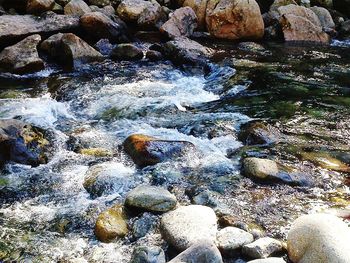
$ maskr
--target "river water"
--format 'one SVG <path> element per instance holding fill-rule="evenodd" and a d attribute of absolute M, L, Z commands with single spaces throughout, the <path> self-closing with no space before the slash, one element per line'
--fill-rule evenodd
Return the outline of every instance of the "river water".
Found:
<path fill-rule="evenodd" d="M 350 165 L 350 43 L 336 41 L 329 47 L 310 47 L 279 44 L 264 44 L 265 50 L 251 50 L 235 44 L 221 43 L 209 45 L 217 51 L 210 72 L 178 69 L 169 62 L 115 62 L 109 61 L 85 66 L 77 72 L 64 72 L 54 67 L 34 75 L 18 76 L 0 75 L 0 118 L 18 118 L 49 130 L 55 140 L 48 164 L 33 168 L 17 164 L 7 164 L 0 175 L 0 260 L 7 262 L 128 262 L 133 248 L 141 244 L 166 246 L 155 226 L 143 237 L 136 240 L 132 236 L 107 244 L 100 243 L 94 238 L 93 229 L 97 215 L 111 204 L 121 202 L 129 190 L 140 184 L 164 185 L 176 194 L 181 204 L 190 203 L 184 191 L 192 187 L 210 189 L 220 204 L 220 209 L 228 211 L 247 224 L 261 228 L 269 235 L 284 239 L 291 222 L 300 214 L 326 210 L 335 213 L 349 211 L 349 180 L 347 174 L 332 168 L 334 160 Z M 191 141 L 199 150 L 178 160 L 169 161 L 139 170 L 123 152 L 120 146 L 126 137 L 135 132 L 166 139 Z M 312 182 L 303 186 L 292 186 L 284 184 L 259 184 L 241 176 L 240 161 L 242 156 L 270 157 Z M 282 139 L 279 143 L 257 147 L 247 147 L 237 139 L 241 125 L 255 119 L 266 121 L 280 131 Z M 82 185 L 89 167 L 99 164 L 121 180 L 100 197 L 91 197 Z M 111 154 L 101 157 L 81 154 L 78 149 L 101 148 Z M 157 224 L 159 217 L 147 213 L 142 217 L 148 217 Z M 316 154 L 317 160 L 310 158 Z"/>

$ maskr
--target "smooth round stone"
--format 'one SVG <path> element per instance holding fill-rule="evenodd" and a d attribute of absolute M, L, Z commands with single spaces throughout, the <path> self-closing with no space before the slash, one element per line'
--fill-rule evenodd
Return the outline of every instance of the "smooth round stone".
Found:
<path fill-rule="evenodd" d="M 264 237 L 257 240 L 250 244 L 244 245 L 242 249 L 242 253 L 247 256 L 251 258 L 255 258 L 257 259 L 262 258 L 266 258 L 275 253 L 282 251 L 282 243 L 279 241 L 275 239 L 268 237 Z"/>
<path fill-rule="evenodd" d="M 286 263 L 286 261 L 282 258 L 275 257 L 271 257 L 271 258 L 262 259 L 258 259 L 246 262 L 249 263 Z"/>
<path fill-rule="evenodd" d="M 168 211 L 172 209 L 176 206 L 177 201 L 175 196 L 165 189 L 159 187 L 149 186 L 139 186 L 128 193 L 126 197 L 125 204 L 127 206 L 149 211 L 154 212 L 164 212 Z"/>
<path fill-rule="evenodd" d="M 153 247 L 142 246 L 135 248 L 130 263 L 165 263 L 166 261 L 164 251 L 159 247 Z"/>
<path fill-rule="evenodd" d="M 213 209 L 205 206 L 197 205 L 191 205 L 187 206 L 182 206 L 173 211 L 164 214 L 161 220 L 161 231 L 164 239 L 177 249 L 182 251 L 194 244 L 204 240 L 214 241 L 216 236 L 217 228 L 217 220 Z"/>
<path fill-rule="evenodd" d="M 332 263 L 350 263 L 350 229 L 347 224 L 337 217 L 333 215 L 325 214 L 312 214 L 299 217 L 293 224 L 288 234 L 287 243 L 289 257 L 293 263 L 323 262 Z"/>
<path fill-rule="evenodd" d="M 271 160 L 252 157 L 244 159 L 243 163 L 245 174 L 246 176 L 255 178 L 264 179 L 268 178 L 269 177 L 273 177 L 277 175 L 278 173 L 278 168 L 277 163 Z"/>
<path fill-rule="evenodd" d="M 237 253 L 244 245 L 251 243 L 255 240 L 254 239 L 253 235 L 245 231 L 235 227 L 226 227 L 218 232 L 217 235 L 217 243 L 218 247 L 222 252 L 223 253 L 229 255 L 233 255 Z"/>

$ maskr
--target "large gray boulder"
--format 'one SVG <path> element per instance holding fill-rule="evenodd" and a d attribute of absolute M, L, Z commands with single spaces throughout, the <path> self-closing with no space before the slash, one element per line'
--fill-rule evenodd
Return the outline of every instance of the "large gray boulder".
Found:
<path fill-rule="evenodd" d="M 312 214 L 299 217 L 293 224 L 288 234 L 287 243 L 288 251 L 288 255 L 291 261 L 295 263 L 308 263 L 312 262 L 327 263 L 349 263 L 350 255 L 350 227 L 340 219 L 333 215 L 325 214 Z"/>
<path fill-rule="evenodd" d="M 163 215 L 160 228 L 161 228 L 163 238 L 177 249 L 182 251 L 199 242 L 205 240 L 214 241 L 216 236 L 217 228 L 217 222 L 215 213 L 211 208 L 198 205 L 190 205 L 188 206 L 182 206 Z"/>
<path fill-rule="evenodd" d="M 33 35 L 28 37 L 16 44 L 12 46 L 5 48 L 0 54 L 0 67 L 4 70 L 12 73 L 21 74 L 30 73 L 42 70 L 45 66 L 43 60 L 39 56 L 37 50 L 37 46 L 41 41 L 40 35 Z"/>

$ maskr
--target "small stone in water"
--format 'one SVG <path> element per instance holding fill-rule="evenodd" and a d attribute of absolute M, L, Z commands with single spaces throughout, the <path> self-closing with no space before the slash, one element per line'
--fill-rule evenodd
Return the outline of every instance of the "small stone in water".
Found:
<path fill-rule="evenodd" d="M 151 247 L 142 246 L 135 248 L 130 263 L 166 263 L 164 251 L 161 248 L 157 247 Z"/>
<path fill-rule="evenodd" d="M 282 243 L 279 241 L 269 237 L 265 237 L 257 240 L 250 244 L 244 245 L 242 249 L 242 253 L 247 256 L 253 258 L 266 258 L 273 254 L 282 250 Z"/>
<path fill-rule="evenodd" d="M 254 241 L 253 235 L 245 231 L 238 228 L 232 227 L 226 227 L 218 232 L 217 235 L 217 243 L 218 247 L 222 252 L 223 254 L 230 255 L 234 255 L 239 252 L 242 247 L 243 246 L 250 243 Z"/>

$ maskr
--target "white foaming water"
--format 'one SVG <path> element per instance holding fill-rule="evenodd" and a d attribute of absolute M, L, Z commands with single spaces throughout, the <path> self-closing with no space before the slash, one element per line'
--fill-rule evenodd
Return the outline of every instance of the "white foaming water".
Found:
<path fill-rule="evenodd" d="M 50 97 L 50 93 L 38 98 L 15 99 L 7 100 L 0 100 L 0 118 L 10 118 L 21 117 L 25 121 L 36 125 L 40 127 L 52 127 L 56 123 L 59 118 L 74 119 L 73 115 L 70 113 L 69 108 L 67 104 L 62 102 L 58 102 Z"/>
<path fill-rule="evenodd" d="M 350 47 L 350 40 L 332 40 L 331 45 L 331 46 L 342 47 Z"/>

